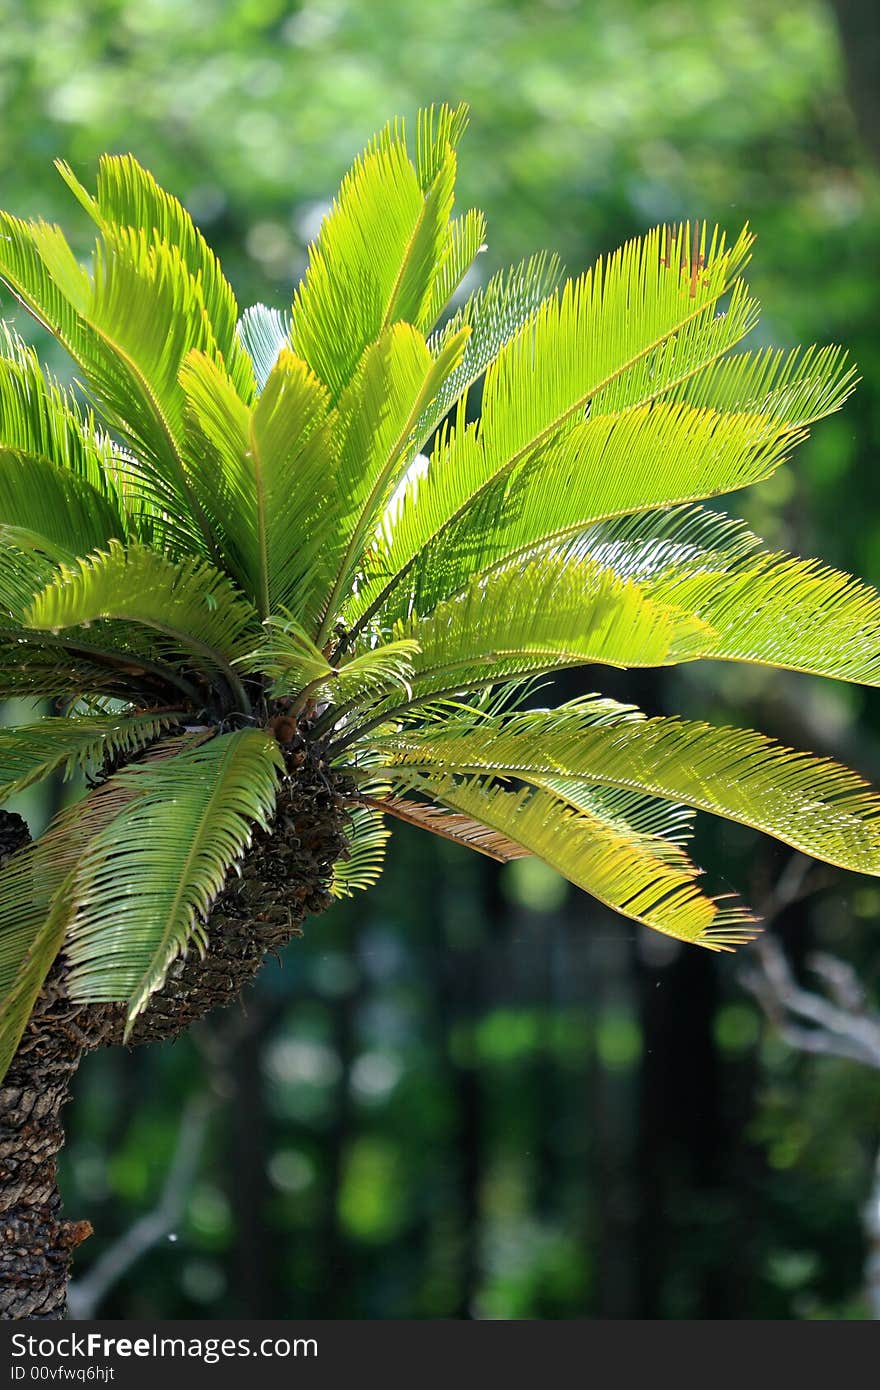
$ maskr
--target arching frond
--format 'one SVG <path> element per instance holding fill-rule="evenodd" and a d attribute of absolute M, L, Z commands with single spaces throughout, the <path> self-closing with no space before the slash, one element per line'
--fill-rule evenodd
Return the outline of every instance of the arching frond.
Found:
<path fill-rule="evenodd" d="M 24 612 L 38 592 L 53 580 L 56 573 L 56 565 L 44 554 L 30 546 L 18 545 L 9 538 L 6 544 L 0 544 L 0 628 L 7 631 L 21 627 Z"/>
<path fill-rule="evenodd" d="M 474 292 L 430 341 L 435 351 L 466 326 L 471 331 L 460 364 L 442 385 L 435 399 L 422 416 L 417 431 L 417 438 L 420 444 L 426 440 L 460 397 L 477 381 L 507 342 L 528 323 L 544 300 L 556 289 L 561 277 L 561 265 L 555 256 L 541 253 L 512 268 L 495 274 L 484 287 Z"/>
<path fill-rule="evenodd" d="M 79 856 L 70 890 L 74 910 L 67 932 L 65 949 L 69 963 L 68 987 L 72 998 L 84 1001 L 125 1001 L 129 1028 L 154 991 L 161 987 L 170 963 L 191 945 L 205 947 L 204 919 L 227 874 L 248 845 L 255 824 L 267 829 L 274 806 L 282 760 L 277 743 L 263 731 L 244 730 L 222 736 L 156 764 L 148 762 L 125 767 L 111 781 L 129 798 L 111 822 L 91 838 Z"/>
<path fill-rule="evenodd" d="M 173 639 L 198 662 L 214 667 L 245 653 L 259 627 L 256 612 L 223 575 L 204 560 L 173 561 L 138 544 L 127 548 L 112 540 L 106 550 L 60 568 L 58 577 L 37 595 L 25 614 L 26 626 L 51 633 L 75 626 L 85 626 L 99 619 L 119 620 L 144 625 Z"/>
<path fill-rule="evenodd" d="M 714 365 L 757 325 L 760 308 L 742 280 L 736 280 L 732 286 L 727 305 L 723 312 L 718 312 L 716 303 L 708 305 L 643 355 L 612 376 L 592 398 L 591 413 L 615 413 L 625 409 L 643 406 L 671 395 Z"/>
<path fill-rule="evenodd" d="M 880 683 L 880 593 L 868 584 L 814 560 L 764 550 L 757 539 L 730 518 L 697 509 L 685 509 L 661 515 L 649 515 L 587 533 L 576 547 L 578 555 L 587 554 L 637 582 L 649 597 L 679 606 L 705 622 L 713 631 L 700 656 L 768 665 L 873 685 Z"/>
<path fill-rule="evenodd" d="M 489 490 L 583 421 L 587 408 L 618 409 L 638 403 L 640 391 L 627 392 L 620 383 L 668 343 L 696 325 L 707 322 L 715 344 L 716 324 L 735 326 L 736 316 L 713 319 L 714 307 L 746 261 L 753 237 L 745 229 L 730 249 L 717 231 L 709 236 L 705 227 L 660 228 L 625 247 L 544 301 L 497 353 L 486 372 L 479 426 L 467 425 L 464 409 L 436 446 L 426 478 L 417 480 L 399 510 L 392 547 L 389 537 L 375 560 L 378 572 L 349 607 L 349 616 L 358 621 L 375 611 L 394 582 L 429 544 L 440 546 L 453 525 Z M 615 383 L 619 390 L 613 404 L 605 404 Z M 747 326 L 745 319 L 736 331 L 739 337 Z"/>
<path fill-rule="evenodd" d="M 445 778 L 420 782 L 421 789 L 450 807 L 511 838 L 600 901 L 628 917 L 676 938 L 715 950 L 727 950 L 755 936 L 754 919 L 744 908 L 727 906 L 706 896 L 695 883 L 696 869 L 653 854 L 649 840 L 621 833 L 616 827 L 584 812 L 575 812 L 545 790 L 510 792 L 489 780 Z"/>
<path fill-rule="evenodd" d="M 846 353 L 838 347 L 812 347 L 787 351 L 770 348 L 733 354 L 722 359 L 679 386 L 668 398 L 684 401 L 694 406 L 736 411 L 758 412 L 769 420 L 783 421 L 795 427 L 804 427 L 840 409 L 855 387 L 857 370 L 849 362 Z"/>
<path fill-rule="evenodd" d="M 114 502 L 77 474 L 56 466 L 46 458 L 35 457 L 0 447 L 0 542 L 39 552 L 54 561 L 69 561 L 115 539 L 126 539 L 127 526 Z"/>
<path fill-rule="evenodd" d="M 426 329 L 430 329 L 437 322 L 465 275 L 471 268 L 478 255 L 485 249 L 486 223 L 483 212 L 471 208 L 463 217 L 452 219 L 449 223 L 447 239 L 421 318 Z"/>
<path fill-rule="evenodd" d="M 274 609 L 290 604 L 307 613 L 323 598 L 321 555 L 329 535 L 336 535 L 335 445 L 326 389 L 300 358 L 283 348 L 252 411 L 245 407 L 225 375 L 203 354 L 190 354 L 181 372 L 181 383 L 187 398 L 191 423 L 189 435 L 194 487 L 221 545 L 227 565 L 265 618 Z"/>
<path fill-rule="evenodd" d="M 531 852 L 498 831 L 491 829 L 470 816 L 456 813 L 432 803 L 389 794 L 375 802 L 376 808 L 406 823 L 482 854 L 500 863 L 511 862 L 515 859 L 529 856 Z"/>
<path fill-rule="evenodd" d="M 297 694 L 306 687 L 330 679 L 334 673 L 334 669 L 325 655 L 299 623 L 290 615 L 271 615 L 263 624 L 264 635 L 258 645 L 235 659 L 235 665 L 254 674 L 261 673 L 271 678 L 270 694 L 275 698 Z"/>
<path fill-rule="evenodd" d="M 117 787 L 107 782 L 78 804 L 61 812 L 39 840 L 16 853 L 0 870 L 0 1082 L 14 1056 L 35 1001 L 61 947 L 75 908 L 70 891 L 75 868 L 85 843 L 118 814 L 122 801 Z"/>
<path fill-rule="evenodd" d="M 608 569 L 550 559 L 473 581 L 465 594 L 438 606 L 430 616 L 395 626 L 395 636 L 415 639 L 422 649 L 414 658 L 413 691 L 420 698 L 507 680 L 519 676 L 595 662 L 616 665 L 660 665 L 700 651 L 705 640 L 702 626 L 674 608 L 646 602 L 636 586 L 618 581 Z"/>
<path fill-rule="evenodd" d="M 143 232 L 128 228 L 107 229 L 96 245 L 91 277 L 78 263 L 59 228 L 41 222 L 27 223 L 3 213 L 0 219 L 0 274 L 20 300 L 50 329 L 78 363 L 106 418 L 134 448 L 141 487 L 176 518 L 176 523 L 195 549 L 213 553 L 213 537 L 190 486 L 183 454 L 183 396 L 176 377 L 183 359 L 192 349 L 218 355 L 198 280 L 193 280 L 178 247 L 150 240 Z"/>
<path fill-rule="evenodd" d="M 862 872 L 880 875 L 880 798 L 858 774 L 831 760 L 795 750 L 755 732 L 672 718 L 645 719 L 632 708 L 593 697 L 550 711 L 523 712 L 474 722 L 473 727 L 419 732 L 413 729 L 383 738 L 386 766 L 422 773 L 511 776 L 530 782 L 561 778 L 601 787 L 617 787 L 685 804 L 754 827 L 818 859 Z"/>
<path fill-rule="evenodd" d="M 384 618 L 405 617 L 411 607 L 427 613 L 437 602 L 461 590 L 472 576 L 568 539 L 596 520 L 732 491 L 772 475 L 801 435 L 758 414 L 722 414 L 711 410 L 661 404 L 612 415 L 592 417 L 563 434 L 553 444 L 489 488 L 440 536 L 420 552 L 408 572 L 401 566 L 402 557 L 412 553 L 413 517 L 403 515 L 389 526 L 387 543 L 380 542 L 372 558 L 363 603 L 392 584 L 381 610 Z M 435 498 L 431 466 L 414 487 L 412 512 L 422 516 L 421 496 L 427 512 Z"/>
<path fill-rule="evenodd" d="M 350 809 L 346 831 L 348 846 L 347 855 L 339 859 L 334 865 L 330 888 L 332 895 L 338 899 L 349 897 L 372 886 L 380 877 L 384 863 L 385 851 L 390 835 L 381 810 L 364 806 L 355 806 Z"/>
<path fill-rule="evenodd" d="M 0 324 L 0 448 L 50 461 L 53 465 L 82 479 L 107 497 L 108 505 L 119 506 L 115 473 L 120 450 L 99 429 L 92 413 L 84 408 L 73 393 L 61 387 L 44 372 L 33 348 L 24 343 L 6 324 Z"/>
<path fill-rule="evenodd" d="M 77 771 L 97 772 L 107 760 L 123 754 L 130 754 L 156 740 L 174 720 L 174 715 L 145 713 L 83 718 L 50 717 L 33 724 L 0 729 L 0 802 L 55 773 L 61 773 L 66 780 Z"/>
<path fill-rule="evenodd" d="M 176 248 L 189 275 L 199 290 L 216 348 L 230 377 L 245 400 L 250 398 L 255 384 L 250 363 L 236 332 L 238 309 L 233 291 L 222 272 L 219 261 L 179 200 L 160 187 L 151 173 L 142 167 L 131 154 L 121 155 L 104 155 L 99 159 L 96 196 L 92 198 L 64 161 L 56 161 L 56 167 L 81 204 L 101 229 L 125 228 L 140 232 L 155 245 L 165 244 Z"/>

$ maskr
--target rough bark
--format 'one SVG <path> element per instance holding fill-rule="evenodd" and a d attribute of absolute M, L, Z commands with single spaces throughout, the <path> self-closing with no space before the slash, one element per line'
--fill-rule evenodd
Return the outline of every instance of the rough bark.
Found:
<path fill-rule="evenodd" d="M 70 1002 L 65 985 L 66 967 L 61 956 L 50 973 L 0 1092 L 0 1318 L 63 1319 L 71 1256 L 76 1246 L 92 1232 L 89 1222 L 62 1220 L 56 1170 L 58 1153 L 64 1140 L 60 1113 L 70 1094 L 70 1084 L 83 1055 L 99 1046 L 122 1042 L 125 1009 L 117 1005 L 81 1005 Z M 133 1045 L 176 1036 L 211 1010 L 234 1001 L 269 952 L 276 952 L 300 932 L 304 916 L 324 910 L 331 900 L 327 888 L 334 862 L 345 852 L 342 780 L 324 771 L 318 747 L 288 753 L 288 774 L 282 786 L 272 832 L 255 834 L 254 846 L 213 907 L 208 924 L 209 949 L 203 959 L 195 953 L 175 963 L 164 985 L 143 1013 L 132 1036 Z M 28 841 L 27 828 L 19 817 L 0 812 L 0 861 Z"/>

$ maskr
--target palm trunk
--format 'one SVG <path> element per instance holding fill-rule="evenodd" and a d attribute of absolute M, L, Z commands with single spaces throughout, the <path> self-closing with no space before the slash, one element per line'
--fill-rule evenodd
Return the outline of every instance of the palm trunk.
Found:
<path fill-rule="evenodd" d="M 64 958 L 59 958 L 46 982 L 0 1092 L 0 1316 L 4 1319 L 65 1318 L 71 1254 L 91 1232 L 90 1222 L 62 1220 L 56 1159 L 64 1142 L 61 1111 L 70 1094 L 70 1084 L 83 1056 L 99 1046 L 121 1042 L 125 1014 L 121 1005 L 74 1005 L 66 994 Z M 203 959 L 194 954 L 179 960 L 140 1018 L 131 1043 L 160 1041 L 177 1035 L 213 1009 L 232 1002 L 257 971 L 266 953 L 279 951 L 299 930 L 305 915 L 325 910 L 331 900 L 327 888 L 333 864 L 345 851 L 341 800 L 315 763 L 284 782 L 272 834 L 255 833 L 253 850 L 215 903 L 208 923 L 209 950 Z M 0 811 L 0 862 L 28 841 L 27 827 L 18 817 Z"/>

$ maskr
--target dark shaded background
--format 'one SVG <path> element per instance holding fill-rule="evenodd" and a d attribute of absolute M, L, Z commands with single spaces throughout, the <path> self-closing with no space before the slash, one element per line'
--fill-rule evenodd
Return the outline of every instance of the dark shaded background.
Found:
<path fill-rule="evenodd" d="M 880 1072 L 793 1052 L 767 1026 L 741 982 L 743 956 L 714 958 L 619 921 L 530 859 L 503 868 L 400 826 L 379 888 L 310 925 L 238 1008 L 173 1047 L 92 1056 L 79 1076 L 62 1179 L 70 1216 L 91 1219 L 97 1232 L 77 1257 L 81 1277 L 107 1249 L 123 1250 L 166 1194 L 172 1228 L 108 1292 L 97 1310 L 106 1317 L 865 1317 L 863 1211 L 880 1134 Z M 470 100 L 474 116 L 461 158 L 461 204 L 485 207 L 491 232 L 480 274 L 548 245 L 576 272 L 628 234 L 690 214 L 759 231 L 752 283 L 766 305 L 760 342 L 841 341 L 851 347 L 864 381 L 843 414 L 822 424 L 790 467 L 735 504 L 766 539 L 880 578 L 878 231 L 880 227 L 880 14 L 872 0 L 612 0 L 370 0 L 238 0 L 27 0 L 0 0 L 0 197 L 11 211 L 57 218 L 86 245 L 88 230 L 50 165 L 61 154 L 89 182 L 99 152 L 131 150 L 186 202 L 223 259 L 242 300 L 287 305 L 323 208 L 352 155 L 385 119 L 434 100 Z M 744 723 L 845 758 L 880 777 L 878 694 L 798 677 L 709 664 L 679 675 L 569 676 L 559 694 L 601 686 L 647 708 Z M 877 982 L 880 889 L 840 871 L 776 922 L 796 963 L 817 944 L 855 963 L 870 988 Z M 788 855 L 747 830 L 711 823 L 701 829 L 700 855 L 713 877 L 764 898 Z M 26 808 L 38 823 L 51 808 L 33 795 Z"/>

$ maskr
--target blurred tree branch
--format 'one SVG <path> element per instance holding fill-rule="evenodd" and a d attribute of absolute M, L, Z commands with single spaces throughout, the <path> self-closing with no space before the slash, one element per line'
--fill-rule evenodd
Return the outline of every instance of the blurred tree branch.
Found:
<path fill-rule="evenodd" d="M 143 1215 L 103 1252 L 84 1276 L 70 1285 L 68 1305 L 70 1320 L 89 1320 L 95 1317 L 107 1295 L 137 1261 L 164 1238 L 170 1235 L 183 1216 L 197 1173 L 208 1126 L 216 1102 L 207 1094 L 200 1094 L 190 1100 L 183 1110 L 173 1160 L 155 1207 Z"/>
<path fill-rule="evenodd" d="M 790 1046 L 802 1052 L 858 1062 L 880 1072 L 880 1013 L 870 1010 L 867 997 L 854 969 L 846 962 L 828 953 L 813 953 L 805 963 L 820 984 L 818 991 L 806 988 L 797 980 L 779 938 L 767 933 L 756 940 L 749 953 L 750 967 L 741 976 L 742 982 L 757 1000 L 770 1023 Z M 878 1148 L 870 1194 L 863 1210 L 863 1225 L 867 1246 L 865 1266 L 865 1292 L 872 1319 L 880 1320 L 880 1152 Z M 764 904 L 762 914 L 768 926 L 792 903 L 807 895 L 812 862 L 798 854 L 791 859 Z"/>

